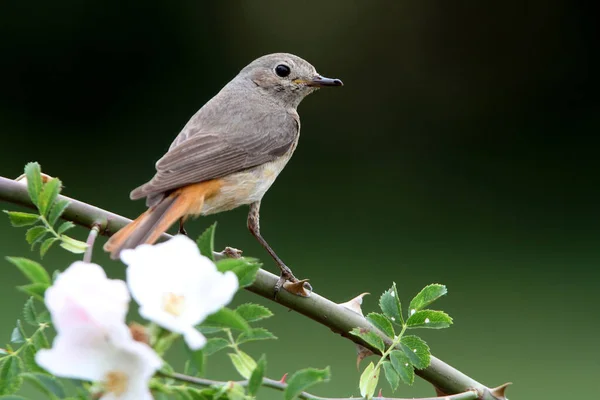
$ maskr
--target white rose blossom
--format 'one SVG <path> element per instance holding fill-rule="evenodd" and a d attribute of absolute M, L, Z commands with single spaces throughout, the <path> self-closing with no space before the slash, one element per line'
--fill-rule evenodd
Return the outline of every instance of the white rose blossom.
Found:
<path fill-rule="evenodd" d="M 183 235 L 177 235 L 168 241 L 154 245 L 141 245 L 132 250 L 124 250 L 121 254 L 121 259 L 127 266 L 127 282 L 132 296 L 140 306 L 140 315 L 173 332 L 181 333 L 190 349 L 197 350 L 205 345 L 206 339 L 194 326 L 200 323 L 209 315 L 217 311 L 231 301 L 239 286 L 237 276 L 230 271 L 221 274 L 210 259 L 201 255 L 195 242 Z"/>
<path fill-rule="evenodd" d="M 40 350 L 36 355 L 36 362 L 45 369 L 57 376 L 101 382 L 103 386 L 103 400 L 151 400 L 152 396 L 148 388 L 148 382 L 157 369 L 162 365 L 162 361 L 150 347 L 145 344 L 134 341 L 124 321 L 130 298 L 124 281 L 107 279 L 102 268 L 95 264 L 75 262 L 60 275 L 52 286 L 45 291 L 45 303 L 51 313 L 53 324 L 58 334 L 54 340 L 52 348 Z"/>

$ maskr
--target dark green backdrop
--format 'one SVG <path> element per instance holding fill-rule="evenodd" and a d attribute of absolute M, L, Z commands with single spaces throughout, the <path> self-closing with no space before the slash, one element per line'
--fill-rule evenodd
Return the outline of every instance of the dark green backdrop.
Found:
<path fill-rule="evenodd" d="M 429 282 L 446 283 L 450 294 L 438 304 L 456 319 L 452 329 L 423 333 L 436 355 L 488 385 L 515 382 L 509 393 L 520 399 L 574 399 L 591 391 L 598 373 L 597 316 L 600 223 L 598 211 L 598 44 L 594 13 L 566 1 L 506 1 L 499 5 L 458 2 L 311 1 L 307 2 L 95 1 L 13 1 L 0 5 L 0 175 L 16 178 L 26 161 L 39 160 L 45 172 L 63 179 L 66 194 L 133 218 L 145 208 L 141 202 L 129 202 L 128 192 L 153 175 L 153 166 L 190 116 L 253 58 L 275 51 L 293 52 L 311 61 L 322 74 L 343 79 L 345 88 L 321 91 L 299 106 L 304 128 L 296 155 L 263 201 L 262 226 L 265 237 L 300 277 L 310 277 L 316 291 L 341 302 L 365 291 L 375 294 L 365 300 L 365 310 L 375 310 L 377 296 L 395 280 L 405 301 Z M 277 377 L 305 366 L 332 367 L 333 381 L 314 391 L 327 396 L 358 395 L 354 345 L 303 317 L 245 293 L 237 299 L 270 304 L 277 316 L 266 324 L 281 340 L 247 347 L 253 357 L 268 352 L 268 376 Z M 6 342 L 25 297 L 13 289 L 24 280 L 6 261 L 0 261 L 0 343 Z M 266 269 L 276 268 L 246 230 L 244 209 L 218 216 L 218 246 L 232 245 L 264 260 Z M 0 255 L 29 255 L 22 233 L 0 218 Z M 236 376 L 224 355 L 210 362 L 208 376 L 227 379 Z M 49 269 L 64 268 L 76 258 L 54 248 L 43 262 Z M 403 397 L 432 395 L 431 387 L 419 380 L 413 388 L 401 387 Z M 98 248 L 95 257 L 114 276 L 122 276 L 122 265 L 110 261 Z M 188 225 L 195 236 L 216 218 L 210 217 Z M 281 398 L 265 389 L 260 398 Z"/>

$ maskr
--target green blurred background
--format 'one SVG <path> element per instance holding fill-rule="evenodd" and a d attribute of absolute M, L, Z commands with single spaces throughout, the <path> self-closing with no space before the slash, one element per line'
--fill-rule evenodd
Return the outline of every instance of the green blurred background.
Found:
<path fill-rule="evenodd" d="M 44 172 L 62 178 L 67 195 L 133 218 L 144 210 L 143 202 L 129 202 L 128 191 L 152 177 L 154 164 L 190 116 L 251 60 L 268 52 L 293 52 L 312 62 L 322 74 L 343 79 L 346 87 L 314 93 L 301 105 L 302 139 L 293 159 L 263 201 L 262 227 L 265 237 L 299 277 L 310 277 L 315 290 L 339 303 L 368 290 L 364 311 L 375 311 L 378 295 L 395 281 L 405 303 L 428 282 L 446 283 L 450 294 L 437 304 L 456 319 L 451 330 L 423 332 L 435 355 L 491 387 L 512 380 L 509 397 L 524 399 L 573 399 L 590 392 L 599 367 L 597 302 L 600 227 L 598 161 L 599 105 L 597 24 L 594 11 L 568 1 L 440 2 L 333 1 L 319 2 L 83 1 L 4 1 L 0 7 L 0 176 L 17 177 L 28 160 L 40 161 Z M 277 316 L 265 324 L 281 339 L 247 346 L 250 355 L 268 354 L 268 375 L 275 378 L 303 367 L 332 367 L 333 381 L 314 390 L 318 394 L 336 397 L 358 395 L 354 345 L 314 322 L 249 293 L 241 293 L 235 302 L 256 301 L 270 306 Z M 245 229 L 246 208 L 189 223 L 188 229 L 193 236 L 218 219 L 217 247 L 231 245 L 263 259 L 268 270 L 277 268 Z M 0 343 L 7 342 L 25 297 L 13 288 L 25 280 L 5 261 L 0 261 Z M 10 227 L 6 219 L 0 223 L 0 255 L 30 255 L 23 232 Z M 223 354 L 210 360 L 208 377 L 231 380 L 236 374 Z M 63 269 L 76 258 L 54 248 L 43 261 L 48 269 Z M 432 387 L 419 379 L 413 387 L 402 386 L 396 395 L 406 397 L 432 395 Z M 115 277 L 123 276 L 123 265 L 109 261 L 99 248 L 93 257 Z M 281 399 L 281 394 L 262 389 L 260 399 Z M 79 228 L 74 233 L 84 239 L 86 232 Z M 392 393 L 383 381 L 384 395 Z M 2 208 L 18 208 L 2 202 Z"/>

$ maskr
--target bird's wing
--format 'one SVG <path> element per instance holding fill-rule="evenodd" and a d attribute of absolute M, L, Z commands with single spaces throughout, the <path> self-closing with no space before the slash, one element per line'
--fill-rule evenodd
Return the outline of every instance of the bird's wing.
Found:
<path fill-rule="evenodd" d="M 274 160 L 286 153 L 297 139 L 300 124 L 293 115 L 283 110 L 280 112 L 266 113 L 244 123 L 233 129 L 230 124 L 226 130 L 220 131 L 214 127 L 193 127 L 187 132 L 184 139 L 176 143 L 156 164 L 157 173 L 150 181 L 131 192 L 131 199 L 137 199 L 158 194 L 190 184 L 218 178 Z"/>

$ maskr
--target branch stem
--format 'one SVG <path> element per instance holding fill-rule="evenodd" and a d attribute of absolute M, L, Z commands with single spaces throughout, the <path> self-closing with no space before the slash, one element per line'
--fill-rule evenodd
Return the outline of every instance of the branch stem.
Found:
<path fill-rule="evenodd" d="M 227 385 L 231 382 L 211 380 L 207 379 L 194 377 L 178 373 L 159 373 L 160 376 L 204 387 L 218 386 Z M 439 397 L 417 398 L 411 398 L 410 400 L 476 400 L 479 396 L 475 390 L 469 390 L 464 392 L 452 395 Z M 288 385 L 284 382 L 263 377 L 262 386 L 281 391 L 285 391 Z M 298 398 L 305 400 L 349 400 L 357 398 L 337 398 L 321 397 L 305 392 L 301 392 Z M 383 397 L 373 397 L 373 400 L 408 400 L 410 399 Z M 233 382 L 242 386 L 248 386 L 248 380 Z"/>
<path fill-rule="evenodd" d="M 276 301 L 283 306 L 310 318 L 346 338 L 369 349 L 375 353 L 380 353 L 377 349 L 355 336 L 349 333 L 354 328 L 362 328 L 372 330 L 380 335 L 388 347 L 392 344 L 392 340 L 372 326 L 363 316 L 313 292 L 311 296 L 307 298 L 294 295 L 286 291 L 280 291 Z M 415 370 L 416 374 L 430 383 L 443 393 L 463 393 L 469 391 L 476 391 L 480 400 L 504 400 L 505 396 L 489 388 L 432 355 L 430 366 L 422 370 Z M 79 225 L 89 228 L 97 226 L 100 234 L 110 236 L 131 221 L 121 216 L 82 202 L 60 195 L 58 199 L 64 199 L 70 202 L 62 217 Z M 26 185 L 0 176 L 0 199 L 30 208 L 35 208 L 29 197 Z M 246 289 L 273 302 L 273 292 L 278 276 L 264 270 L 259 269 L 256 281 Z M 171 235 L 163 234 L 161 239 L 168 239 Z"/>

